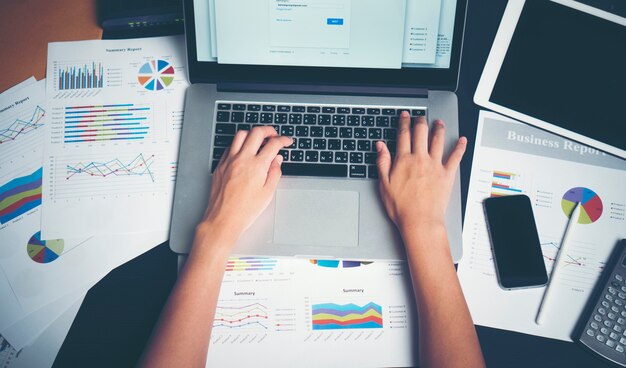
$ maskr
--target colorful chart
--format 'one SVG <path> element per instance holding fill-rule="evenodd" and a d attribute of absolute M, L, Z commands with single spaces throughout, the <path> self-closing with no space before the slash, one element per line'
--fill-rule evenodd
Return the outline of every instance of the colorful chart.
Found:
<path fill-rule="evenodd" d="M 9 126 L 5 129 L 0 129 L 0 144 L 7 142 L 16 140 L 20 135 L 24 135 L 39 128 L 43 126 L 43 123 L 39 123 L 43 118 L 45 114 L 45 110 L 41 107 L 37 106 L 34 111 L 30 119 L 26 120 L 17 119 Z"/>
<path fill-rule="evenodd" d="M 141 140 L 145 138 L 149 132 L 152 115 L 151 107 L 147 105 L 123 104 L 112 104 L 110 105 L 78 106 L 65 107 L 64 116 L 64 143 L 72 143 L 106 141 L 133 140 Z"/>
<path fill-rule="evenodd" d="M 97 162 L 93 161 L 85 164 L 79 163 L 72 165 L 67 165 L 67 173 L 66 180 L 69 180 L 78 175 L 85 175 L 95 177 L 100 177 L 105 178 L 111 176 L 149 176 L 154 183 L 154 174 L 151 168 L 154 162 L 154 155 L 145 158 L 142 153 L 139 155 L 127 163 L 123 162 L 117 158 L 104 162 Z"/>
<path fill-rule="evenodd" d="M 232 257 L 227 260 L 226 270 L 227 272 L 248 271 L 272 271 L 276 267 L 277 261 L 276 259 L 267 258 L 261 257 Z"/>
<path fill-rule="evenodd" d="M 0 224 L 6 223 L 36 207 L 41 204 L 42 192 L 42 168 L 40 168 L 29 175 L 17 178 L 12 180 L 0 187 Z"/>
<path fill-rule="evenodd" d="M 321 260 L 311 259 L 309 263 L 316 265 L 320 267 L 331 268 L 353 268 L 368 265 L 374 262 L 368 261 L 358 261 L 342 260 L 344 261 L 336 260 Z"/>
<path fill-rule="evenodd" d="M 71 66 L 58 70 L 58 75 L 57 88 L 60 90 L 83 89 L 102 88 L 104 87 L 103 81 L 104 69 L 101 63 L 92 62 L 91 65 L 86 63 L 81 66 Z"/>
<path fill-rule="evenodd" d="M 221 305 L 217 305 L 213 326 L 213 328 L 236 329 L 267 329 L 267 321 L 269 317 L 269 308 L 261 303 L 250 303 L 252 304 L 227 306 Z"/>
<path fill-rule="evenodd" d="M 143 64 L 139 70 L 138 81 L 146 90 L 155 91 L 161 90 L 169 86 L 173 81 L 175 72 L 173 67 L 167 61 L 161 60 L 152 60 L 144 64 Z"/>
<path fill-rule="evenodd" d="M 383 328 L 382 307 L 374 302 L 370 302 L 362 306 L 354 304 L 338 304 L 330 303 L 314 304 L 312 307 L 312 330 L 358 329 Z"/>
<path fill-rule="evenodd" d="M 27 252 L 30 258 L 35 262 L 44 264 L 49 263 L 57 259 L 63 252 L 64 246 L 64 242 L 62 239 L 42 241 L 39 231 L 32 236 L 27 245 Z"/>
<path fill-rule="evenodd" d="M 590 189 L 582 187 L 576 187 L 567 191 L 562 198 L 561 205 L 563 211 L 566 216 L 570 216 L 576 204 L 579 203 L 582 205 L 581 212 L 578 221 L 579 224 L 590 224 L 595 222 L 601 217 L 603 210 L 603 204 L 601 199 L 595 192 Z"/>
<path fill-rule="evenodd" d="M 522 193 L 522 189 L 516 187 L 518 184 L 519 178 L 518 174 L 501 171 L 493 171 L 492 177 L 491 192 L 491 197 L 497 197 L 510 195 L 521 194 Z"/>

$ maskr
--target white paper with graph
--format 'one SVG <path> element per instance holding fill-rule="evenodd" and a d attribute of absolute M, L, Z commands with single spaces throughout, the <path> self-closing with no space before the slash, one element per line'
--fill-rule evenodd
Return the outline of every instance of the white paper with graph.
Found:
<path fill-rule="evenodd" d="M 626 182 L 626 162 L 596 150 L 490 112 L 481 111 L 479 121 L 466 209 L 463 237 L 464 257 L 458 266 L 458 274 L 475 324 L 564 340 L 571 341 L 570 335 L 611 251 L 619 239 L 626 237 L 626 192 L 623 187 Z M 562 256 L 564 266 L 560 277 L 554 281 L 555 294 L 546 312 L 546 322 L 539 327 L 534 322 L 538 307 L 545 288 L 506 291 L 500 287 L 497 281 L 482 204 L 484 198 L 521 193 L 528 195 L 531 199 L 547 270 L 550 272 L 570 214 L 577 201 L 582 205 L 581 215 L 573 231 L 570 251 Z"/>
<path fill-rule="evenodd" d="M 168 228 L 180 133 L 185 90 L 188 85 L 185 68 L 184 38 L 180 37 L 162 37 L 137 40 L 104 40 L 58 43 L 50 43 L 48 52 L 47 91 L 48 125 L 46 129 L 45 150 L 42 237 L 46 239 L 61 237 L 154 231 Z"/>
<path fill-rule="evenodd" d="M 384 261 L 368 262 L 334 260 L 330 261 L 284 258 L 235 257 L 229 260 L 222 286 L 213 326 L 207 366 L 248 367 L 271 361 L 271 367 L 415 366 L 417 343 L 412 337 L 414 332 L 413 295 L 405 263 Z"/>

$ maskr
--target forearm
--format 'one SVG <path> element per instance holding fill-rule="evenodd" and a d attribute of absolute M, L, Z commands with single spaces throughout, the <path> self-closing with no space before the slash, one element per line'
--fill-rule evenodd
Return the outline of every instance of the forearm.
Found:
<path fill-rule="evenodd" d="M 429 367 L 483 367 L 484 361 L 473 323 L 458 280 L 448 245 L 447 235 L 444 224 L 423 224 L 402 232 L 406 248 L 417 305 L 419 324 L 420 366 Z"/>
<path fill-rule="evenodd" d="M 197 367 L 204 367 L 220 288 L 226 264 L 231 246 L 235 239 L 222 231 L 214 231 L 210 228 L 201 226 L 197 230 L 194 245 L 184 268 L 162 313 L 160 321 L 153 335 L 150 346 L 146 352 L 142 365 L 148 367 L 170 367 L 174 366 Z"/>

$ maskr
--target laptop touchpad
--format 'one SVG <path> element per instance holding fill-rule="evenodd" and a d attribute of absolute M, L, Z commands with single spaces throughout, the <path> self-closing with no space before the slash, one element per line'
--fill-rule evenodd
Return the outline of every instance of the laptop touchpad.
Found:
<path fill-rule="evenodd" d="M 274 244 L 290 244 L 314 246 L 354 247 L 358 246 L 359 222 L 359 193 L 347 191 L 292 190 L 291 190 L 278 190 L 276 196 L 276 204 L 274 234 Z"/>

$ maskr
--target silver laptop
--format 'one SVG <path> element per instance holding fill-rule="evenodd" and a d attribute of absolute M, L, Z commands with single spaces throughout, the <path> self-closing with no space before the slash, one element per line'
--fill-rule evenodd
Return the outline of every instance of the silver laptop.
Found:
<path fill-rule="evenodd" d="M 387 217 L 378 195 L 374 142 L 385 139 L 393 154 L 399 113 L 407 109 L 414 117 L 424 115 L 431 122 L 438 117 L 447 123 L 446 151 L 450 152 L 458 138 L 458 111 L 456 95 L 466 4 L 463 0 L 184 0 L 189 73 L 192 85 L 187 92 L 169 245 L 176 253 L 187 253 L 190 249 L 196 227 L 207 204 L 212 172 L 237 131 L 261 125 L 271 125 L 281 134 L 295 137 L 294 145 L 284 150 L 283 176 L 273 201 L 252 227 L 243 234 L 235 248 L 236 254 L 327 258 L 378 259 L 404 259 L 404 250 L 396 229 Z M 457 175 L 446 219 L 451 250 L 455 262 L 462 258 L 460 181 Z"/>

